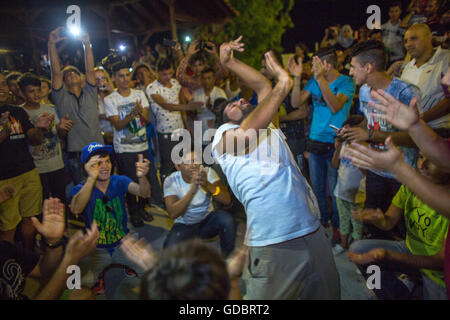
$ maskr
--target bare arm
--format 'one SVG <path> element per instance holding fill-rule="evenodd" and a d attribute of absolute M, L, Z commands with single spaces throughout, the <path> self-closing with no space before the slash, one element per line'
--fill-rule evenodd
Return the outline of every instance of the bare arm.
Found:
<path fill-rule="evenodd" d="M 294 57 L 290 57 L 288 64 L 288 67 L 291 74 L 294 78 L 294 82 L 293 89 L 291 95 L 291 103 L 294 108 L 299 108 L 306 117 L 308 114 L 307 102 L 310 96 L 311 95 L 309 91 L 301 90 L 301 77 L 303 70 L 302 64 L 302 60 L 300 57 L 296 63 Z"/>
<path fill-rule="evenodd" d="M 305 108 L 300 108 L 285 115 L 283 115 L 279 116 L 279 121 L 281 122 L 294 121 L 303 119 L 307 117 L 308 116 L 307 107 L 303 107 Z"/>
<path fill-rule="evenodd" d="M 388 210 L 385 214 L 379 209 L 369 209 L 357 210 L 352 213 L 353 217 L 358 220 L 364 223 L 369 223 L 377 227 L 378 229 L 386 231 L 392 230 L 397 224 L 404 215 L 403 209 L 399 208 L 393 204 L 391 204 Z"/>
<path fill-rule="evenodd" d="M 95 74 L 94 69 L 95 65 L 93 53 L 89 36 L 86 32 L 82 37 L 81 40 L 83 44 L 85 56 L 86 81 L 93 86 L 97 85 L 96 84 Z"/>
<path fill-rule="evenodd" d="M 422 119 L 427 123 L 431 121 L 442 117 L 450 113 L 450 100 L 449 98 L 445 98 L 442 100 L 434 106 L 429 110 L 425 112 L 422 116 Z"/>
<path fill-rule="evenodd" d="M 194 187 L 192 186 L 186 194 L 180 199 L 176 196 L 168 196 L 164 198 L 168 214 L 170 218 L 174 220 L 175 219 L 183 215 L 186 211 L 189 206 L 190 203 L 198 190 L 198 186 Z"/>
<path fill-rule="evenodd" d="M 64 27 L 60 27 L 50 33 L 48 43 L 49 56 L 51 69 L 51 73 L 52 89 L 59 90 L 63 85 L 63 79 L 60 62 L 56 45 L 60 41 L 66 39 L 59 36 L 60 33 L 63 28 Z"/>
<path fill-rule="evenodd" d="M 166 102 L 164 98 L 160 95 L 153 94 L 151 97 L 155 102 L 163 108 L 168 110 L 171 111 L 192 111 L 200 109 L 202 107 L 203 103 L 199 102 L 195 102 L 193 101 L 186 104 L 171 104 Z"/>
<path fill-rule="evenodd" d="M 144 198 L 150 198 L 151 196 L 151 190 L 150 185 L 146 177 L 144 176 L 145 177 L 138 178 L 138 180 L 139 184 L 138 184 L 134 182 L 130 183 L 129 187 L 128 188 L 128 192 L 134 195 Z"/>
<path fill-rule="evenodd" d="M 86 206 L 89 201 L 94 186 L 96 181 L 96 178 L 89 176 L 86 181 L 85 183 L 78 193 L 74 196 L 73 197 L 70 206 L 72 214 L 73 213 L 78 215 L 82 213 Z"/>

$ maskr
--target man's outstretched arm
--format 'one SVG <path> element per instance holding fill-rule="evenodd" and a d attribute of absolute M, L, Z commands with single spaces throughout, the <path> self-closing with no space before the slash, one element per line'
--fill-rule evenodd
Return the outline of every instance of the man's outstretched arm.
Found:
<path fill-rule="evenodd" d="M 242 80 L 245 85 L 255 91 L 258 96 L 258 102 L 260 102 L 270 93 L 271 89 L 271 84 L 269 80 L 265 77 L 258 71 L 239 60 L 234 58 L 233 51 L 236 50 L 241 52 L 244 51 L 244 43 L 240 43 L 242 36 L 239 37 L 239 38 L 231 42 L 222 44 L 220 48 L 220 61 L 223 66 L 229 70 L 233 72 Z"/>

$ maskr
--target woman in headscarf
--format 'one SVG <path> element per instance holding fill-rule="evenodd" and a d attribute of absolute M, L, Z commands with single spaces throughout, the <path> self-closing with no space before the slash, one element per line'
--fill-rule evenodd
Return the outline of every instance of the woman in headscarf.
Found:
<path fill-rule="evenodd" d="M 336 49 L 344 51 L 349 48 L 354 44 L 357 42 L 354 38 L 354 33 L 350 25 L 346 24 L 340 30 L 337 44 L 336 45 Z"/>

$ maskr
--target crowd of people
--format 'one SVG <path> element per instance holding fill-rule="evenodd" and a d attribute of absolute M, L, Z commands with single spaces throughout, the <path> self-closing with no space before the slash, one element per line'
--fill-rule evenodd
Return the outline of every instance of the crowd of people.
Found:
<path fill-rule="evenodd" d="M 329 26 L 314 53 L 301 41 L 286 60 L 269 48 L 262 58 L 260 71 L 239 60 L 239 52 L 246 50 L 244 37 L 217 45 L 212 41 L 196 39 L 184 50 L 177 41 L 171 46 L 158 45 L 154 53 L 148 45 L 135 62 L 113 53 L 96 65 L 89 36 L 85 31 L 74 40 L 65 37 L 62 26 L 49 33 L 48 50 L 51 79 L 12 70 L 0 75 L 0 196 L 0 299 L 98 299 L 105 295 L 105 273 L 111 268 L 122 268 L 127 275 L 121 284 L 125 290 L 140 287 L 140 299 L 341 299 L 339 276 L 334 257 L 345 253 L 367 280 L 369 265 L 380 266 L 382 286 L 372 289 L 377 299 L 448 299 L 450 292 L 450 241 L 448 234 L 450 211 L 450 56 L 448 35 L 450 10 L 447 0 L 413 0 L 403 14 L 402 3 L 394 2 L 388 6 L 389 20 L 376 30 L 359 29 L 355 32 L 349 24 Z M 149 207 L 162 209 L 173 222 L 160 252 L 154 251 L 144 238 L 138 239 L 131 229 L 138 230 L 154 219 Z M 81 288 L 68 290 L 66 268 L 79 264 L 83 273 L 92 272 L 93 281 L 84 281 Z M 81 41 L 83 51 L 75 55 L 83 67 L 67 64 L 60 50 L 69 41 Z M 39 278 L 43 286 L 36 296 L 24 296 L 25 277 Z M 243 244 L 236 243 L 238 209 L 245 213 L 246 236 Z M 186 131 L 192 139 L 191 149 L 179 151 L 178 146 Z M 219 237 L 220 250 L 201 240 Z M 69 227 L 87 228 L 70 235 Z M 215 160 L 213 164 L 205 162 L 205 154 Z"/>

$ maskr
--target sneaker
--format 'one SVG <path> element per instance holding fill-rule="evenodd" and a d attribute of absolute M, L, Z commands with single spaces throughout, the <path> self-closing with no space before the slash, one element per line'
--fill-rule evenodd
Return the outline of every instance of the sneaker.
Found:
<path fill-rule="evenodd" d="M 144 209 L 139 209 L 138 212 L 144 221 L 149 222 L 153 221 L 154 219 L 154 218 L 151 213 L 148 212 Z"/>
<path fill-rule="evenodd" d="M 333 253 L 335 256 L 340 254 L 344 252 L 346 249 L 341 246 L 342 245 L 336 244 L 332 249 Z"/>
<path fill-rule="evenodd" d="M 132 216 L 131 214 L 130 220 L 132 225 L 137 228 L 142 227 L 145 225 L 141 216 L 137 214 L 133 214 Z"/>

